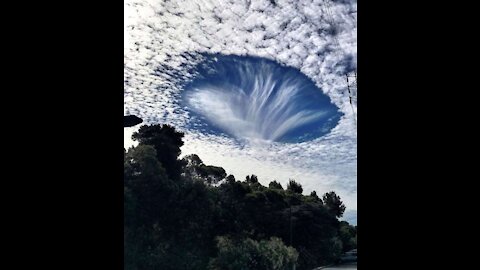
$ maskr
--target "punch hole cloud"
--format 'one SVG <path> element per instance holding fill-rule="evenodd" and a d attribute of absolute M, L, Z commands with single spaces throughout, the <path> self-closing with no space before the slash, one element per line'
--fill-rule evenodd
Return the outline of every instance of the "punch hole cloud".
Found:
<path fill-rule="evenodd" d="M 210 55 L 205 62 L 201 64 L 197 70 L 199 76 L 186 86 L 183 95 L 185 108 L 190 108 L 191 112 L 198 114 L 207 121 L 198 120 L 193 116 L 190 121 L 194 121 L 200 125 L 209 123 L 213 127 L 217 128 L 217 132 L 224 132 L 237 139 L 274 141 L 283 142 L 297 142 L 310 140 L 328 133 L 339 121 L 341 114 L 336 106 L 330 102 L 330 98 L 317 88 L 311 80 L 296 69 L 282 66 L 272 61 L 261 58 L 217 55 Z"/>
<path fill-rule="evenodd" d="M 207 163 L 219 165 L 238 178 L 254 173 L 264 185 L 274 179 L 285 185 L 289 178 L 296 178 L 304 187 L 305 193 L 315 189 L 319 193 L 331 190 L 337 191 L 350 209 L 356 209 L 356 123 L 354 118 L 356 111 L 356 91 L 351 107 L 344 74 L 356 70 L 357 49 L 356 32 L 356 1 L 292 0 L 259 0 L 253 1 L 223 0 L 125 0 L 124 51 L 124 113 L 141 116 L 145 123 L 169 123 L 186 133 L 182 154 L 197 153 Z M 231 82 L 228 89 L 220 82 L 209 84 L 201 78 L 206 76 L 198 67 L 211 59 L 212 54 L 229 58 L 253 58 L 294 70 L 307 78 L 313 87 L 297 88 L 294 80 L 290 81 L 272 71 L 272 77 L 254 74 L 255 80 L 246 82 L 238 81 Z M 304 100 L 314 88 L 324 98 L 314 99 L 325 104 L 317 108 L 313 103 L 302 108 L 298 100 Z M 262 106 L 262 99 L 274 84 L 270 98 L 263 99 L 268 106 Z M 250 138 L 251 143 L 238 143 L 238 138 Z M 252 102 L 256 105 L 241 108 L 240 104 Z M 246 71 L 240 78 L 248 78 Z M 252 69 L 263 67 L 253 65 Z M 323 131 L 314 130 L 320 126 Z M 246 89 L 242 84 L 250 84 Z M 283 110 L 274 111 L 280 106 Z"/>

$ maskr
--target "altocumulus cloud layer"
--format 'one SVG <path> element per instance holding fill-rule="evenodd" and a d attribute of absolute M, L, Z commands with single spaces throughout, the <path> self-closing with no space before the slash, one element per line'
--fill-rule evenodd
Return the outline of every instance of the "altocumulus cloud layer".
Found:
<path fill-rule="evenodd" d="M 249 1 L 235 0 L 228 1 L 216 0 L 165 1 L 157 0 L 125 0 L 124 81 L 124 109 L 126 114 L 134 114 L 143 118 L 146 123 L 170 123 L 186 133 L 183 154 L 198 153 L 205 163 L 219 165 L 242 180 L 248 174 L 256 174 L 265 185 L 274 178 L 285 185 L 289 178 L 294 178 L 303 184 L 305 192 L 316 190 L 319 194 L 333 189 L 343 197 L 348 209 L 356 210 L 356 125 L 352 111 L 356 114 L 356 103 L 354 98 L 353 111 L 350 105 L 346 87 L 345 74 L 356 69 L 356 1 L 292 0 L 253 0 Z M 227 136 L 202 132 L 202 130 L 189 128 L 191 116 L 181 103 L 183 90 L 198 74 L 191 72 L 197 64 L 205 60 L 204 54 L 246 55 L 270 59 L 282 65 L 295 68 L 310 78 L 317 87 L 327 95 L 342 114 L 338 124 L 327 134 L 312 141 L 297 143 L 254 141 L 242 144 Z M 130 145 L 129 137 L 133 129 L 126 129 L 125 144 Z"/>

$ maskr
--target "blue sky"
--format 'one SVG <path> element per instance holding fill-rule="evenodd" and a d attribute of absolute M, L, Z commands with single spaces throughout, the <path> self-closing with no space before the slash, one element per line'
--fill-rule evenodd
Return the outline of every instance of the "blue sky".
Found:
<path fill-rule="evenodd" d="M 187 84 L 182 92 L 181 104 L 182 108 L 189 112 L 189 129 L 203 130 L 215 135 L 223 135 L 237 139 L 241 141 L 262 140 L 278 142 L 301 142 L 311 140 L 326 134 L 337 124 L 342 115 L 338 109 L 322 91 L 307 77 L 296 69 L 283 66 L 273 61 L 257 57 L 214 54 L 216 55 L 206 55 L 206 60 L 200 64 L 193 72 L 197 73 L 196 78 Z"/>
<path fill-rule="evenodd" d="M 197 153 L 206 164 L 221 166 L 241 180 L 248 174 L 257 174 L 261 183 L 266 184 L 274 179 L 284 184 L 292 177 L 302 184 L 306 193 L 315 190 L 320 194 L 334 189 L 342 198 L 349 211 L 349 218 L 356 216 L 357 135 L 356 130 L 356 91 L 352 91 L 354 106 L 350 106 L 345 77 L 346 72 L 355 70 L 357 54 L 356 25 L 356 1 L 277 0 L 235 1 L 210 0 L 180 1 L 125 0 L 124 63 L 124 114 L 134 114 L 143 118 L 146 123 L 170 123 L 185 132 L 185 145 L 182 149 L 182 155 Z M 278 120 L 268 121 L 268 127 L 264 128 L 264 113 L 253 113 L 247 118 L 240 105 L 249 99 L 231 99 L 238 90 L 227 86 L 250 89 L 255 87 L 245 87 L 249 79 L 264 80 L 269 77 L 244 74 L 238 78 L 231 76 L 232 82 L 203 78 L 198 66 L 212 55 L 233 55 L 239 59 L 262 58 L 277 64 L 282 74 L 289 68 L 302 83 L 292 84 L 303 88 L 297 92 L 300 98 L 277 98 L 290 110 L 285 117 L 272 111 L 270 116 Z M 312 136 L 306 141 L 294 139 L 309 130 L 324 123 L 315 115 L 323 109 L 331 114 L 338 110 L 338 117 L 322 136 Z M 304 105 L 309 93 L 315 96 L 312 100 L 319 101 L 322 106 Z M 278 84 L 287 77 L 272 71 L 272 82 Z M 129 137 L 135 128 L 127 128 L 124 135 L 126 148 L 132 143 Z M 218 128 L 216 132 L 208 132 L 204 124 Z M 249 138 L 240 144 L 238 138 Z M 207 104 L 214 110 L 204 110 Z M 239 125 L 229 125 L 234 119 Z M 234 110 L 221 111 L 227 107 Z"/>

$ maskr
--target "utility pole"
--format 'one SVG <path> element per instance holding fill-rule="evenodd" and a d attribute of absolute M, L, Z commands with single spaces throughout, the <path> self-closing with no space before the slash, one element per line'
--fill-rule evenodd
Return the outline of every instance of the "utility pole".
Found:
<path fill-rule="evenodd" d="M 345 75 L 346 77 L 348 93 L 349 93 L 349 102 L 351 106 L 352 110 L 352 114 L 354 119 L 355 125 L 356 126 L 357 124 L 354 107 L 353 106 L 352 97 L 351 86 L 355 86 L 356 87 L 357 82 L 357 78 L 356 71 L 354 71 L 354 75 L 355 81 L 351 84 L 350 85 L 349 77 L 350 77 L 348 73 Z"/>

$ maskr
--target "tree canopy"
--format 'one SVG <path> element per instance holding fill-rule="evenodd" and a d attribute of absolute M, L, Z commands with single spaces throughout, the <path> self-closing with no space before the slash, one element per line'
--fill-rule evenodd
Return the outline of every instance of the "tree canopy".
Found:
<path fill-rule="evenodd" d="M 343 203 L 340 198 L 335 192 L 331 191 L 332 192 L 325 193 L 323 196 L 323 201 L 328 210 L 332 212 L 334 215 L 338 217 L 342 217 L 346 207 Z"/>
<path fill-rule="evenodd" d="M 298 183 L 294 180 L 290 179 L 288 184 L 287 186 L 287 190 L 295 193 L 302 194 L 303 190 L 303 189 L 300 183 Z"/>
<path fill-rule="evenodd" d="M 343 221 L 337 219 L 343 215 L 345 207 L 339 196 L 332 191 L 324 194 L 321 199 L 314 191 L 305 196 L 300 182 L 291 179 L 284 190 L 280 182 L 272 181 L 265 187 L 255 174 L 246 176 L 244 181 L 238 181 L 221 167 L 204 164 L 198 155 L 192 154 L 179 159 L 184 135 L 168 125 L 142 126 L 132 137 L 139 142 L 138 146 L 130 148 L 124 155 L 124 233 L 125 269 L 132 270 L 155 269 L 231 270 L 238 269 L 290 269 L 294 263 L 299 270 L 309 270 L 335 261 L 343 251 L 356 247 L 356 228 Z"/>

